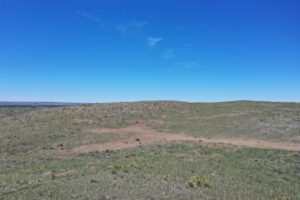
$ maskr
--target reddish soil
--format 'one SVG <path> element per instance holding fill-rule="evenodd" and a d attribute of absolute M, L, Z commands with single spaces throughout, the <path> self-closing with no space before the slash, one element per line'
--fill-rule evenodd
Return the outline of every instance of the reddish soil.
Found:
<path fill-rule="evenodd" d="M 113 150 L 117 150 L 135 147 L 141 145 L 147 145 L 157 143 L 163 143 L 173 141 L 173 142 L 192 141 L 196 141 L 203 145 L 232 145 L 242 147 L 258 148 L 267 149 L 280 149 L 294 151 L 300 151 L 300 143 L 292 142 L 273 142 L 265 141 L 254 139 L 232 138 L 212 138 L 192 137 L 186 134 L 180 134 L 164 132 L 158 132 L 155 130 L 148 128 L 142 124 L 138 124 L 124 128 L 113 129 L 107 128 L 100 128 L 92 129 L 91 132 L 96 133 L 100 135 L 113 133 L 118 134 L 120 138 L 105 143 L 84 145 L 73 149 L 72 153 L 78 154 L 99 151 Z M 129 137 L 121 137 L 129 134 Z"/>
<path fill-rule="evenodd" d="M 125 139 L 119 139 L 100 144 L 92 144 L 81 146 L 72 150 L 72 152 L 77 153 L 84 153 L 96 151 L 115 150 L 123 149 L 137 146 L 141 145 L 145 145 L 170 141 L 181 141 L 192 140 L 196 141 L 198 139 L 184 134 L 163 133 L 159 132 L 152 129 L 147 128 L 143 125 L 135 125 L 124 128 L 114 129 L 104 128 L 100 128 L 91 130 L 91 132 L 101 134 L 105 134 L 116 133 L 120 135 L 120 136 L 125 135 L 130 133 L 130 136 Z"/>

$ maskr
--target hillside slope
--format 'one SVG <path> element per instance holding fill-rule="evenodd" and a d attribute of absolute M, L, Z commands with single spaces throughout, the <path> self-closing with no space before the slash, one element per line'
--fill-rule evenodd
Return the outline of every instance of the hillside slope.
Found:
<path fill-rule="evenodd" d="M 191 103 L 163 101 L 120 103 L 81 105 L 62 107 L 0 107 L 0 180 L 0 197 L 6 199 L 20 199 L 21 195 L 26 199 L 53 198 L 76 199 L 114 199 L 143 199 L 156 198 L 173 199 L 191 199 L 198 198 L 207 199 L 224 197 L 226 199 L 295 198 L 299 197 L 300 167 L 299 159 L 300 133 L 300 103 L 279 103 L 243 101 L 219 103 Z M 129 190 L 134 192 L 130 197 Z"/>

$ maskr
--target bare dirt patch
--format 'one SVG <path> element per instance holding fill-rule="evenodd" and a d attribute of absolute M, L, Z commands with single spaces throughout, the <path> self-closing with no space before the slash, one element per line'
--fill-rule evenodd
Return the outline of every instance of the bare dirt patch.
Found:
<path fill-rule="evenodd" d="M 53 179 L 58 178 L 56 177 L 61 177 L 68 176 L 76 172 L 77 171 L 71 170 L 67 171 L 59 171 L 61 172 L 48 171 L 44 173 L 43 172 L 43 176 L 49 177 Z"/>
<path fill-rule="evenodd" d="M 120 137 L 130 134 L 130 136 L 126 138 L 122 138 L 111 141 L 101 144 L 91 144 L 78 147 L 72 150 L 72 152 L 77 154 L 80 153 L 85 153 L 97 151 L 114 150 L 124 149 L 126 148 L 135 147 L 141 145 L 145 145 L 170 141 L 176 141 L 197 140 L 197 138 L 194 138 L 185 134 L 180 134 L 166 133 L 158 132 L 152 129 L 150 129 L 141 124 L 137 125 L 131 126 L 124 128 L 112 129 L 106 128 L 92 129 L 91 132 L 100 134 L 104 134 L 117 133 Z"/>
<path fill-rule="evenodd" d="M 118 128 L 114 129 L 110 128 L 99 128 L 91 129 L 90 131 L 94 133 L 103 134 L 116 133 L 120 135 L 127 133 L 130 133 L 143 134 L 156 132 L 155 130 L 147 128 L 144 124 L 136 124 L 138 125 L 133 125 L 128 127 L 122 128 Z"/>
<path fill-rule="evenodd" d="M 293 151 L 300 151 L 300 143 L 290 142 L 273 142 L 261 140 L 245 138 L 211 138 L 209 139 L 205 138 L 201 138 L 202 142 L 208 144 L 225 144 L 232 145 L 240 147 L 261 148 L 259 149 L 277 149 Z"/>
<path fill-rule="evenodd" d="M 296 142 L 272 142 L 254 139 L 238 138 L 223 138 L 219 137 L 213 138 L 193 137 L 183 133 L 179 134 L 166 132 L 159 132 L 155 130 L 151 129 L 147 127 L 143 124 L 138 124 L 123 128 L 112 129 L 108 128 L 100 128 L 92 129 L 91 132 L 96 133 L 100 135 L 113 133 L 119 135 L 119 138 L 114 138 L 114 140 L 99 144 L 91 144 L 80 146 L 75 148 L 70 152 L 77 154 L 99 151 L 113 150 L 117 150 L 135 147 L 141 145 L 147 145 L 157 143 L 163 143 L 173 141 L 173 142 L 192 141 L 196 141 L 200 143 L 198 144 L 209 146 L 227 145 L 231 145 L 241 147 L 259 148 L 266 149 L 278 149 L 294 151 L 300 151 L 300 143 Z"/>

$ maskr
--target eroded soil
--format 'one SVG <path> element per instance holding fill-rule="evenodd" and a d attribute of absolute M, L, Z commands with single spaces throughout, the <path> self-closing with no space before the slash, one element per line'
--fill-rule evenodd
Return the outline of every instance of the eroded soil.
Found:
<path fill-rule="evenodd" d="M 119 137 L 113 139 L 107 142 L 103 143 L 94 143 L 80 146 L 72 149 L 71 153 L 79 154 L 93 152 L 97 151 L 118 150 L 135 147 L 141 145 L 147 145 L 157 143 L 175 142 L 190 141 L 196 141 L 202 145 L 231 145 L 241 147 L 245 147 L 267 149 L 277 149 L 293 151 L 300 151 L 300 142 L 273 142 L 254 139 L 244 138 L 228 138 L 216 137 L 212 138 L 194 137 L 187 135 L 189 134 L 181 133 L 159 132 L 153 129 L 148 128 L 143 124 L 138 124 L 123 128 L 112 129 L 110 128 L 97 128 L 90 130 L 93 133 L 99 134 L 99 136 L 106 134 L 117 134 Z M 126 137 L 122 137 L 125 135 Z"/>

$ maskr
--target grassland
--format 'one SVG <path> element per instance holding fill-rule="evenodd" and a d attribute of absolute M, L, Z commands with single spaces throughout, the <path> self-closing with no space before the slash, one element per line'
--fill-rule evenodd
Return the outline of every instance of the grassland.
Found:
<path fill-rule="evenodd" d="M 196 141 L 181 141 L 157 142 L 145 145 L 143 140 L 138 142 L 138 146 L 118 150 L 94 151 L 76 153 L 72 151 L 79 147 L 91 145 L 104 145 L 108 142 L 138 136 L 136 132 L 129 129 L 121 135 L 117 131 L 127 127 L 142 125 L 157 134 L 169 133 L 177 135 L 185 134 L 191 137 L 213 139 L 218 138 L 261 141 L 275 143 L 286 143 L 294 146 L 300 144 L 300 103 L 290 103 L 251 102 L 247 101 L 220 103 L 146 102 L 97 104 L 51 108 L 37 107 L 0 107 L 0 199 L 300 199 L 300 152 L 295 149 L 288 151 L 277 148 L 252 148 L 227 144 L 207 143 Z M 105 128 L 108 133 L 102 134 L 92 130 Z"/>

